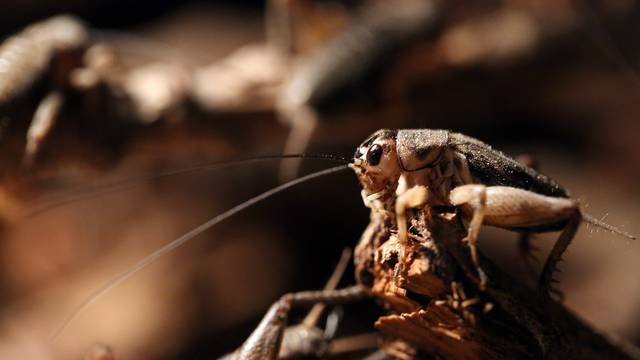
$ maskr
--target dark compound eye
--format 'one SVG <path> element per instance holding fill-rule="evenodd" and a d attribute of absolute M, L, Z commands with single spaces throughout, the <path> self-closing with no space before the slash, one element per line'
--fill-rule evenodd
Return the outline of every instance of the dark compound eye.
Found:
<path fill-rule="evenodd" d="M 369 165 L 375 166 L 379 164 L 383 151 L 383 147 L 378 144 L 373 144 L 369 149 L 367 153 L 366 158 L 367 161 Z"/>

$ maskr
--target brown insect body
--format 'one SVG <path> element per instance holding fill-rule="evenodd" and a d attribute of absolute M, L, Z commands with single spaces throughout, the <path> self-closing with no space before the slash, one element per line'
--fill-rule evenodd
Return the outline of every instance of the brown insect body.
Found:
<path fill-rule="evenodd" d="M 352 165 L 363 187 L 362 194 L 365 205 L 375 213 L 383 214 L 383 222 L 396 231 L 400 244 L 407 245 L 409 238 L 407 209 L 414 208 L 430 213 L 442 207 L 454 209 L 468 225 L 468 234 L 465 240 L 469 246 L 472 260 L 477 269 L 480 287 L 484 288 L 488 279 L 481 268 L 476 244 L 481 225 L 491 225 L 524 233 L 523 242 L 528 243 L 527 234 L 537 232 L 563 230 L 543 268 L 538 285 L 540 292 L 545 294 L 552 290 L 550 284 L 557 263 L 573 238 L 581 221 L 584 220 L 616 232 L 622 233 L 611 226 L 600 224 L 588 216 L 583 216 L 577 201 L 569 198 L 567 191 L 551 179 L 523 165 L 476 139 L 446 130 L 412 129 L 408 130 L 380 130 L 367 139 L 356 151 Z"/>
<path fill-rule="evenodd" d="M 368 148 L 377 140 L 389 140 L 395 143 L 399 166 L 406 172 L 412 172 L 443 165 L 440 161 L 446 159 L 445 151 L 453 151 L 463 155 L 469 166 L 469 172 L 475 182 L 491 186 L 496 185 L 516 187 L 543 195 L 569 198 L 568 192 L 560 185 L 550 178 L 524 165 L 486 144 L 476 139 L 463 134 L 442 130 L 420 129 L 398 130 L 390 130 L 384 129 L 376 132 L 361 144 L 355 154 L 355 159 L 365 155 L 362 151 Z"/>
<path fill-rule="evenodd" d="M 394 188 L 395 185 L 387 186 L 390 191 L 403 192 L 406 188 L 420 184 L 427 186 L 436 198 L 431 205 L 452 205 L 448 198 L 450 191 L 456 187 L 469 184 L 482 184 L 486 186 L 506 186 L 520 189 L 546 196 L 562 198 L 569 198 L 569 192 L 552 179 L 524 165 L 486 144 L 476 139 L 463 134 L 442 130 L 423 129 L 391 130 L 384 129 L 376 132 L 359 146 L 354 158 L 358 159 L 365 155 L 364 151 L 377 141 L 385 142 L 387 151 L 395 153 L 396 161 L 400 171 L 385 171 L 385 180 L 388 184 L 405 181 L 401 189 Z M 533 232 L 558 230 L 564 227 L 566 221 L 561 221 L 556 224 L 546 224 L 546 226 L 524 227 L 502 226 L 507 228 Z M 380 191 L 379 186 L 371 184 L 370 176 L 359 171 L 359 176 L 365 191 L 374 193 Z"/>
<path fill-rule="evenodd" d="M 370 77 L 393 57 L 396 51 L 432 28 L 438 10 L 436 5 L 427 1 L 403 0 L 400 4 L 380 3 L 365 8 L 358 14 L 348 28 L 302 61 L 284 88 L 280 100 L 284 109 L 288 109 L 308 105 L 321 108 L 328 103 L 344 101 L 343 91 Z"/>
<path fill-rule="evenodd" d="M 532 169 L 509 157 L 501 152 L 482 142 L 460 133 L 450 133 L 450 140 L 449 145 L 453 147 L 454 151 L 463 154 L 468 162 L 471 173 L 478 182 L 491 186 L 494 185 L 511 186 L 534 192 L 542 195 L 569 198 L 569 192 L 552 179 Z"/>

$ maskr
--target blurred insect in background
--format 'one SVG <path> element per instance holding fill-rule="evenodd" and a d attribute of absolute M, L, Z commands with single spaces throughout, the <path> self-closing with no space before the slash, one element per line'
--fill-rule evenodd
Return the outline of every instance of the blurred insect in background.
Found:
<path fill-rule="evenodd" d="M 87 44 L 88 34 L 84 24 L 71 17 L 59 16 L 30 26 L 19 33 L 5 40 L 0 47 L 0 58 L 3 76 L 0 81 L 0 104 L 5 104 L 25 91 L 49 71 L 51 80 L 50 91 L 39 104 L 36 110 L 27 134 L 26 146 L 23 161 L 26 166 L 30 166 L 48 133 L 51 131 L 64 100 L 62 93 L 64 88 L 69 87 L 69 73 L 73 67 L 77 65 L 77 58 L 72 55 L 80 51 Z"/>
<path fill-rule="evenodd" d="M 339 112 L 362 112 L 357 121 L 369 121 L 368 132 L 380 126 L 401 125 L 422 111 L 428 101 L 411 91 L 430 83 L 437 83 L 443 74 L 461 72 L 471 69 L 496 69 L 525 63 L 539 56 L 547 44 L 569 40 L 574 33 L 583 31 L 600 40 L 607 37 L 589 3 L 506 3 L 478 4 L 472 12 L 467 3 L 448 3 L 439 1 L 405 0 L 391 4 L 377 1 L 366 2 L 346 16 L 333 15 L 338 25 L 329 26 L 333 20 L 317 21 L 333 14 L 320 6 L 314 8 L 313 2 L 272 0 L 267 5 L 267 40 L 265 44 L 245 46 L 224 61 L 198 70 L 194 85 L 194 97 L 206 109 L 224 109 L 230 105 L 236 109 L 249 109 L 257 104 L 273 110 L 291 129 L 284 147 L 286 153 L 300 153 L 306 149 L 316 129 L 322 124 L 332 134 L 348 126 Z M 630 67 L 616 48 L 605 40 L 597 42 L 607 56 L 631 74 Z M 280 172 L 281 179 L 291 179 L 297 172 L 299 161 L 284 162 Z M 340 119 L 339 127 L 330 127 L 331 119 Z M 362 98 L 366 99 L 363 106 L 354 107 Z M 316 27 L 306 25 L 315 21 L 320 24 Z M 211 86 L 214 82 L 223 86 Z"/>
<path fill-rule="evenodd" d="M 409 111 L 409 90 L 451 69 L 462 70 L 474 67 L 498 67 L 517 63 L 536 54 L 543 44 L 576 31 L 572 16 L 580 16 L 580 7 L 548 4 L 541 8 L 530 4 L 479 6 L 484 16 L 460 17 L 458 6 L 435 1 L 407 0 L 392 5 L 381 2 L 364 3 L 349 14 L 335 15 L 337 24 L 322 32 L 304 27 L 302 19 L 313 19 L 324 14 L 310 2 L 274 0 L 269 3 L 267 15 L 267 43 L 244 46 L 225 59 L 206 66 L 187 65 L 183 59 L 159 43 L 125 34 L 90 29 L 72 17 L 57 17 L 32 26 L 19 35 L 20 41 L 9 40 L 4 47 L 8 76 L 3 83 L 5 96 L 0 101 L 4 103 L 27 88 L 46 71 L 51 59 L 61 58 L 58 53 L 74 49 L 76 56 L 63 67 L 53 68 L 56 90 L 43 99 L 41 109 L 36 112 L 26 145 L 25 164 L 31 163 L 53 125 L 63 101 L 61 90 L 96 91 L 100 84 L 107 86 L 109 97 L 121 100 L 108 102 L 105 108 L 120 108 L 120 114 L 148 124 L 161 118 L 177 120 L 185 116 L 185 102 L 190 98 L 203 110 L 216 113 L 272 111 L 292 129 L 284 147 L 284 153 L 299 153 L 306 149 L 318 122 L 334 119 L 336 108 L 346 108 L 353 100 L 354 90 L 371 83 L 374 90 L 358 96 L 381 98 L 383 112 L 367 130 L 410 116 L 416 109 Z M 282 178 L 290 178 L 297 172 L 298 162 L 283 163 Z M 155 60 L 133 66 L 127 65 L 126 53 Z M 547 12 L 554 13 L 553 17 L 536 16 Z"/>
<path fill-rule="evenodd" d="M 37 156 L 60 116 L 65 99 L 73 98 L 79 92 L 84 95 L 88 113 L 93 111 L 89 108 L 109 99 L 118 98 L 125 100 L 119 107 L 126 107 L 123 111 L 133 115 L 126 115 L 147 123 L 157 120 L 161 116 L 170 117 L 185 97 L 188 81 L 187 71 L 169 63 L 141 66 L 125 72 L 113 49 L 98 40 L 102 37 L 118 38 L 117 34 L 98 32 L 88 29 L 84 23 L 74 17 L 62 15 L 39 22 L 29 26 L 19 33 L 5 40 L 0 47 L 0 56 L 3 66 L 0 82 L 0 105 L 6 107 L 27 93 L 36 84 L 44 82 L 47 92 L 35 111 L 27 132 L 22 166 L 26 168 L 32 168 Z M 120 36 L 121 40 L 132 36 Z M 146 47 L 152 47 L 147 40 Z"/>
<path fill-rule="evenodd" d="M 88 101 L 93 105 L 107 94 L 108 102 L 102 107 L 119 115 L 148 125 L 162 118 L 171 122 L 186 118 L 190 99 L 202 110 L 213 113 L 238 112 L 273 112 L 292 129 L 284 146 L 284 153 L 302 153 L 306 148 L 320 120 L 324 124 L 336 116 L 336 109 L 349 112 L 354 99 L 372 97 L 381 102 L 357 120 L 368 119 L 372 124 L 359 126 L 366 131 L 391 124 L 402 125 L 422 111 L 421 97 L 408 93 L 426 83 L 436 82 L 444 73 L 474 68 L 498 68 L 516 65 L 537 56 L 545 44 L 570 39 L 573 33 L 581 31 L 591 32 L 607 56 L 634 78 L 632 68 L 607 37 L 598 18 L 589 4 L 482 4 L 472 13 L 467 6 L 427 0 L 403 0 L 397 3 L 367 2 L 352 9 L 326 9 L 311 2 L 273 0 L 268 2 L 265 22 L 267 38 L 265 43 L 244 46 L 224 59 L 205 66 L 189 64 L 166 45 L 133 35 L 90 29 L 77 19 L 67 16 L 56 17 L 31 26 L 2 45 L 5 76 L 2 80 L 0 105 L 24 92 L 46 72 L 50 73 L 52 91 L 43 97 L 28 132 L 23 162 L 27 167 L 35 161 L 35 157 L 53 126 L 64 100 L 64 93 L 70 90 L 88 92 Z M 281 179 L 289 179 L 297 173 L 298 161 L 283 162 Z M 317 24 L 322 16 L 329 18 L 323 26 L 314 27 L 305 23 Z M 136 65 L 128 64 L 131 53 L 138 58 Z M 585 18 L 582 23 L 574 21 L 575 17 Z M 577 27 L 583 23 L 586 31 Z"/>

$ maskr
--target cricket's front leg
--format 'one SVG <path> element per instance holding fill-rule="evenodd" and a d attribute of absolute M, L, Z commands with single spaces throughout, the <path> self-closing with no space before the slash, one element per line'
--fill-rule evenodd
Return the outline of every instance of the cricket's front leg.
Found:
<path fill-rule="evenodd" d="M 468 229 L 468 234 L 465 240 L 469 247 L 473 264 L 476 268 L 480 283 L 481 290 L 486 286 L 487 278 L 479 263 L 479 259 L 477 251 L 477 241 L 481 225 L 482 225 L 487 211 L 487 196 L 488 194 L 487 187 L 483 185 L 465 185 L 453 189 L 450 194 L 450 200 L 453 206 L 465 206 L 471 209 L 466 213 L 471 213 L 471 218 Z"/>
<path fill-rule="evenodd" d="M 471 251 L 472 259 L 480 272 L 476 247 L 480 224 L 486 224 L 509 229 L 524 231 L 546 226 L 552 228 L 558 225 L 562 225 L 564 229 L 554 246 L 546 261 L 538 282 L 538 288 L 541 293 L 548 294 L 553 273 L 557 263 L 573 238 L 581 221 L 582 216 L 577 202 L 573 199 L 545 196 L 525 190 L 516 188 L 501 186 L 465 185 L 453 189 L 450 194 L 450 200 L 453 205 L 458 206 L 464 213 L 472 215 L 467 238 Z"/>
<path fill-rule="evenodd" d="M 358 285 L 352 287 L 335 290 L 310 291 L 286 294 L 273 304 L 258 326 L 245 342 L 237 351 L 222 358 L 228 360 L 262 360 L 266 359 L 273 360 L 277 359 L 280 352 L 280 347 L 286 327 L 290 309 L 295 306 L 309 306 L 319 303 L 342 304 L 361 300 L 370 296 L 369 290 L 362 286 Z"/>
<path fill-rule="evenodd" d="M 428 199 L 428 192 L 426 187 L 418 185 L 411 188 L 398 196 L 395 203 L 395 209 L 398 232 L 398 238 L 403 244 L 407 244 L 408 240 L 408 234 L 406 210 L 412 208 L 420 208 L 424 206 Z"/>
<path fill-rule="evenodd" d="M 406 210 L 412 208 L 421 208 L 427 203 L 428 197 L 427 187 L 416 185 L 398 196 L 395 203 L 395 209 L 397 228 L 397 234 L 398 238 L 402 244 L 408 244 L 408 231 Z M 405 261 L 400 261 L 394 277 L 397 285 L 401 287 L 403 286 L 403 282 L 406 277 Z M 405 258 L 404 250 L 398 255 L 402 258 Z"/>

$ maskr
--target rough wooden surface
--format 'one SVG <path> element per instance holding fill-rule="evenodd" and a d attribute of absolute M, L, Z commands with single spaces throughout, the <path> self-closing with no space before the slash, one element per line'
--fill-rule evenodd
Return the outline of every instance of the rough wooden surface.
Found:
<path fill-rule="evenodd" d="M 390 339 L 402 339 L 418 352 L 406 351 L 404 358 L 484 359 L 557 359 L 561 358 L 582 359 L 640 359 L 640 352 L 593 329 L 556 301 L 547 299 L 521 284 L 483 258 L 481 264 L 490 279 L 486 290 L 482 291 L 469 260 L 468 250 L 462 241 L 466 235 L 465 228 L 454 214 L 430 214 L 420 213 L 413 218 L 409 244 L 403 246 L 390 230 L 384 214 L 373 214 L 371 224 L 364 234 L 356 251 L 357 274 L 361 281 L 371 286 L 374 293 L 390 311 L 391 315 L 380 317 L 375 326 Z"/>

